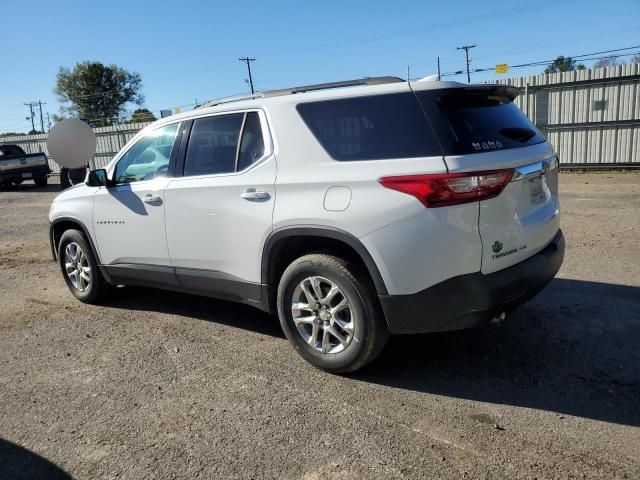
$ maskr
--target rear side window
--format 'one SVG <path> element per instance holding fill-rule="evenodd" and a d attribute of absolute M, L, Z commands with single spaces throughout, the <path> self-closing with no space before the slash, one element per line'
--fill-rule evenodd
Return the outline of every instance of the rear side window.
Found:
<path fill-rule="evenodd" d="M 417 96 L 428 115 L 445 155 L 453 155 L 475 153 L 521 147 L 543 142 L 544 138 L 535 127 L 512 101 L 515 95 L 513 90 L 491 87 L 489 88 L 457 89 L 417 92 Z"/>
<path fill-rule="evenodd" d="M 259 116 L 257 112 L 248 112 L 246 118 L 243 130 L 239 153 L 237 170 L 241 171 L 247 168 L 261 158 L 264 154 L 265 148 Z"/>
<path fill-rule="evenodd" d="M 399 93 L 315 102 L 297 104 L 297 109 L 304 121 L 316 138 L 333 159 L 341 161 L 353 161 L 419 157 L 442 155 L 422 109 L 413 93 Z"/>

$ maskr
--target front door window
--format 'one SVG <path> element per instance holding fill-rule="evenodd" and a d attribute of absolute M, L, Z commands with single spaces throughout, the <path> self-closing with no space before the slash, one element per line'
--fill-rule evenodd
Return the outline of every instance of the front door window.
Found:
<path fill-rule="evenodd" d="M 135 143 L 120 159 L 116 165 L 114 179 L 116 184 L 124 184 L 153 179 L 167 174 L 170 159 L 178 129 L 180 123 L 175 123 L 151 131 Z"/>

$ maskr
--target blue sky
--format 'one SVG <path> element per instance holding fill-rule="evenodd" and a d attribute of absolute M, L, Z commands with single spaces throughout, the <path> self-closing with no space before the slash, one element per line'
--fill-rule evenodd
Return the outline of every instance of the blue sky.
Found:
<path fill-rule="evenodd" d="M 246 55 L 257 58 L 252 66 L 257 90 L 375 75 L 405 75 L 409 64 L 412 77 L 435 73 L 437 56 L 441 56 L 442 72 L 464 69 L 464 55 L 455 48 L 466 43 L 478 45 L 472 52 L 473 67 L 490 67 L 497 63 L 515 64 L 631 46 L 640 45 L 640 0 L 595 0 L 431 1 L 300 1 L 238 2 L 174 0 L 149 2 L 116 0 L 109 2 L 73 1 L 40 1 L 20 2 L 4 0 L 0 38 L 4 68 L 0 72 L 0 132 L 30 130 L 25 102 L 39 99 L 47 103 L 45 110 L 53 114 L 60 108 L 52 91 L 59 66 L 72 67 L 77 61 L 94 60 L 117 64 L 142 75 L 145 106 L 154 111 L 182 106 L 184 111 L 194 102 L 248 91 L 246 68 L 237 58 Z M 510 76 L 540 73 L 545 67 L 511 70 Z M 498 78 L 493 72 L 474 75 L 477 81 Z"/>

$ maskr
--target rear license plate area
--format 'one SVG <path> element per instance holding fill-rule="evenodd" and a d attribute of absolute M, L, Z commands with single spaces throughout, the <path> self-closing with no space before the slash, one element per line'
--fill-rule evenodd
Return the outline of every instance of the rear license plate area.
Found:
<path fill-rule="evenodd" d="M 529 182 L 530 196 L 532 204 L 539 204 L 544 202 L 545 198 L 544 190 L 543 185 L 543 180 L 542 176 L 537 176 L 532 178 L 527 182 Z"/>
<path fill-rule="evenodd" d="M 25 172 L 27 173 L 22 173 L 22 178 L 32 178 L 32 173 L 30 172 Z"/>

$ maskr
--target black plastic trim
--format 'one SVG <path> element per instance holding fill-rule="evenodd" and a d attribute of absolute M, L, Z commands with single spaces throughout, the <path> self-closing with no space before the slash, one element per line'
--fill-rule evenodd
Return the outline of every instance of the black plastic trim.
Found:
<path fill-rule="evenodd" d="M 181 286 L 195 293 L 203 292 L 202 293 L 224 299 L 241 302 L 255 302 L 260 303 L 262 299 L 262 285 L 258 283 L 247 282 L 237 277 L 218 271 L 175 267 L 175 272 Z"/>
<path fill-rule="evenodd" d="M 564 257 L 565 241 L 560 229 L 550 244 L 537 254 L 511 267 L 486 275 L 479 272 L 459 276 L 449 279 L 417 293 L 408 295 L 380 295 L 381 304 L 386 317 L 389 330 L 393 333 L 421 333 L 456 330 L 470 328 L 491 320 L 495 315 L 514 308 L 531 299 L 545 287 L 554 277 L 561 265 Z"/>
<path fill-rule="evenodd" d="M 173 267 L 169 266 L 148 265 L 136 264 L 116 264 L 114 265 L 104 265 L 102 266 L 107 272 L 115 284 L 121 284 L 152 287 L 179 287 L 180 285 Z"/>
<path fill-rule="evenodd" d="M 202 269 L 182 268 L 175 268 L 171 266 L 125 263 L 100 266 L 108 273 L 112 284 L 155 288 L 237 302 L 253 306 L 264 311 L 269 311 L 263 299 L 264 286 L 258 283 L 247 282 L 237 277 L 222 272 Z"/>
<path fill-rule="evenodd" d="M 181 123 L 179 134 L 179 142 L 173 148 L 170 169 L 170 173 L 171 177 L 182 177 L 183 173 L 185 153 L 191 130 L 193 124 L 193 120 L 186 120 Z"/>
<path fill-rule="evenodd" d="M 387 291 L 386 286 L 375 262 L 366 248 L 359 239 L 349 233 L 339 229 L 325 226 L 306 225 L 304 226 L 292 226 L 282 227 L 273 231 L 267 239 L 265 243 L 262 256 L 261 275 L 261 280 L 263 284 L 268 285 L 268 279 L 269 269 L 273 259 L 271 258 L 274 246 L 280 241 L 288 237 L 309 236 L 324 238 L 328 238 L 341 241 L 353 248 L 363 261 L 374 283 L 376 290 L 379 295 L 386 295 Z M 271 288 L 275 288 L 275 285 L 270 285 Z"/>

